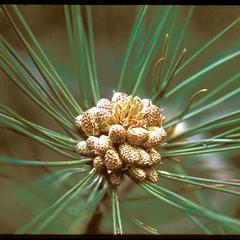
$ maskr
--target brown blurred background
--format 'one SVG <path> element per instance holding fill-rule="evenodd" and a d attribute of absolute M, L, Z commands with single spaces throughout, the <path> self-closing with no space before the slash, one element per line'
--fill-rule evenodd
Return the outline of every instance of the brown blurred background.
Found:
<path fill-rule="evenodd" d="M 102 94 L 109 97 L 114 86 L 114 79 L 118 76 L 122 58 L 132 26 L 134 21 L 136 6 L 104 6 L 93 6 L 94 28 L 97 62 L 97 68 Z M 70 56 L 65 23 L 63 6 L 57 5 L 24 5 L 26 6 L 18 6 L 42 45 L 54 60 L 56 65 L 60 71 L 69 71 L 69 61 L 65 60 Z M 240 16 L 240 6 L 196 6 L 189 29 L 189 36 L 191 36 L 192 48 L 196 50 L 234 20 Z M 13 108 L 18 113 L 29 120 L 54 130 L 58 129 L 54 121 L 48 118 L 46 114 L 39 110 L 7 77 L 0 71 L 0 100 Z M 46 161 L 52 159 L 61 159 L 62 157 L 36 142 L 2 128 L 0 130 L 0 155 L 8 156 L 25 159 L 31 159 L 36 160 L 43 159 Z M 0 14 L 0 25 L 1 33 L 9 42 L 13 44 L 18 52 L 24 56 L 21 46 L 15 35 L 14 31 L 10 28 L 5 19 Z M 219 52 L 219 47 L 223 46 L 227 46 L 239 39 L 239 28 L 234 28 L 234 30 L 225 34 L 220 44 L 216 43 L 215 48 L 212 49 L 213 52 Z M 30 172 L 19 166 L 18 176 L 27 182 L 28 176 L 38 177 L 47 170 L 33 168 Z M 16 227 L 11 219 L 0 219 L 0 232 L 12 232 Z M 7 175 L 1 174 L 0 182 L 7 178 Z M 183 6 L 183 15 L 185 13 L 190 6 Z M 70 81 L 69 86 L 74 94 L 74 89 Z"/>

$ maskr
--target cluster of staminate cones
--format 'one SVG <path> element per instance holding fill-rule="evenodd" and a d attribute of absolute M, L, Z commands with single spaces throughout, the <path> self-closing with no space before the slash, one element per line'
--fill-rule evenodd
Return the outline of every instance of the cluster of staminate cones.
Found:
<path fill-rule="evenodd" d="M 90 108 L 81 115 L 77 116 L 75 120 L 75 126 L 86 135 L 86 140 L 78 143 L 75 149 L 79 154 L 92 158 L 92 165 L 100 175 L 101 173 L 112 187 L 118 187 L 122 181 L 125 173 L 135 181 L 141 182 L 145 180 L 156 182 L 158 178 L 156 167 L 161 161 L 161 154 L 154 149 L 161 144 L 166 136 L 166 132 L 162 127 L 163 117 L 161 109 L 155 105 L 148 99 L 141 99 L 138 97 L 133 97 L 125 93 L 115 92 L 111 100 L 105 99 L 100 99 L 95 107 Z"/>

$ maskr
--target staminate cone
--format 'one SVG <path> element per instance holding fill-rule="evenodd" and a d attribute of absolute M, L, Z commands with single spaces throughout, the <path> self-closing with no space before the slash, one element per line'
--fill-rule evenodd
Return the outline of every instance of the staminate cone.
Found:
<path fill-rule="evenodd" d="M 167 135 L 166 131 L 161 127 L 150 127 L 152 128 L 148 128 L 155 132 L 159 134 L 158 135 L 162 137 L 162 139 L 166 139 L 165 138 Z"/>
<path fill-rule="evenodd" d="M 146 173 L 143 169 L 136 167 L 132 167 L 128 169 L 129 176 L 134 180 L 140 182 L 144 181 L 146 177 Z"/>
<path fill-rule="evenodd" d="M 104 109 L 108 111 L 109 112 L 113 111 L 112 110 L 112 103 L 110 102 L 111 101 L 105 98 L 103 98 L 99 100 L 97 104 L 97 108 L 100 109 Z"/>
<path fill-rule="evenodd" d="M 110 112 L 107 110 L 103 108 L 99 108 L 101 109 L 97 109 L 95 113 L 96 121 L 97 125 L 100 130 L 100 131 L 104 132 L 108 132 L 109 129 L 112 124 L 112 117 L 111 112 Z"/>
<path fill-rule="evenodd" d="M 145 169 L 146 173 L 146 179 L 147 179 L 154 183 L 158 181 L 158 175 L 156 169 L 152 167 Z"/>
<path fill-rule="evenodd" d="M 77 129 L 81 130 L 82 128 L 82 119 L 83 115 L 79 115 L 75 118 L 74 125 L 75 125 Z"/>
<path fill-rule="evenodd" d="M 140 156 L 138 151 L 137 150 L 137 149 L 130 145 L 126 143 L 119 145 L 119 154 L 123 161 L 127 164 L 132 165 L 138 162 L 139 160 L 140 162 Z"/>
<path fill-rule="evenodd" d="M 145 105 L 143 109 L 142 108 L 142 112 L 144 116 L 144 118 L 147 122 L 149 127 L 152 126 L 156 126 L 160 127 L 162 123 L 162 113 L 160 108 L 155 105 L 151 104 L 151 102 L 147 102 L 145 99 Z"/>
<path fill-rule="evenodd" d="M 95 149 L 97 143 L 99 139 L 100 138 L 93 136 L 91 136 L 87 138 L 86 143 L 88 148 L 92 150 L 93 149 Z"/>
<path fill-rule="evenodd" d="M 122 125 L 118 124 L 115 124 L 111 126 L 109 130 L 109 137 L 112 142 L 117 143 L 123 143 L 125 141 L 126 135 L 126 131 L 124 127 Z"/>
<path fill-rule="evenodd" d="M 150 156 L 153 163 L 153 164 L 157 164 L 161 162 L 161 156 L 159 152 L 158 152 L 153 148 L 151 148 L 148 152 Z"/>
<path fill-rule="evenodd" d="M 140 156 L 139 162 L 138 160 L 136 163 L 136 165 L 141 167 L 145 167 L 152 166 L 153 164 L 153 162 L 150 155 L 143 149 L 139 147 L 138 146 L 137 150 Z"/>
<path fill-rule="evenodd" d="M 121 169 L 121 168 L 123 164 L 123 163 L 117 152 L 118 151 L 112 150 L 110 149 L 109 151 L 108 149 L 105 155 L 105 164 L 108 170 L 113 171 L 115 171 Z"/>
<path fill-rule="evenodd" d="M 75 151 L 81 155 L 87 156 L 89 157 L 93 157 L 95 155 L 87 146 L 86 141 L 81 141 L 76 145 L 75 150 Z"/>
<path fill-rule="evenodd" d="M 110 172 L 109 179 L 110 182 L 112 187 L 114 188 L 118 187 L 121 183 L 123 179 L 123 174 L 120 172 L 112 172 L 111 174 Z"/>
<path fill-rule="evenodd" d="M 157 146 L 161 144 L 163 140 L 166 136 L 166 133 L 164 129 L 162 128 L 157 127 L 153 127 L 149 129 L 149 139 L 143 144 L 141 145 L 144 147 L 148 148 L 152 148 Z"/>
<path fill-rule="evenodd" d="M 97 144 L 96 144 L 95 148 L 98 154 L 104 156 L 107 150 L 112 149 L 113 149 L 111 142 L 109 137 L 104 135 L 101 135 L 99 139 L 98 140 Z"/>
<path fill-rule="evenodd" d="M 131 128 L 127 130 L 127 140 L 132 144 L 136 145 L 140 145 L 147 141 L 149 137 L 149 134 L 147 130 L 143 128 L 137 127 L 139 128 Z"/>
<path fill-rule="evenodd" d="M 93 162 L 93 166 L 96 170 L 96 171 L 104 173 L 102 172 L 105 172 L 107 170 L 105 165 L 104 158 L 102 156 L 98 156 L 94 158 Z"/>
<path fill-rule="evenodd" d="M 114 103 L 119 101 L 123 101 L 127 99 L 129 95 L 128 94 L 119 92 L 115 92 L 111 100 L 113 104 Z"/>
<path fill-rule="evenodd" d="M 96 119 L 96 113 L 97 109 L 98 108 L 95 107 L 91 108 L 85 112 L 84 113 L 82 119 L 82 129 L 88 137 L 89 136 L 99 136 L 100 134 L 100 130 L 97 124 Z"/>

